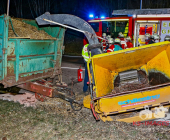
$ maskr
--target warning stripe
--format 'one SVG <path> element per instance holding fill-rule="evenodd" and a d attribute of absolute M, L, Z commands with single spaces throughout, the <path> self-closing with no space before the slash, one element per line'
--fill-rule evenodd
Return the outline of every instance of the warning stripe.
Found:
<path fill-rule="evenodd" d="M 112 52 L 114 51 L 111 49 L 107 49 Z"/>

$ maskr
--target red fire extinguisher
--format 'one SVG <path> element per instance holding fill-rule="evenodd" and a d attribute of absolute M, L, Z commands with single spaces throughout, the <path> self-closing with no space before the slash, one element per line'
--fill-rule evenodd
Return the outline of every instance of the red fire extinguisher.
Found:
<path fill-rule="evenodd" d="M 78 72 L 78 81 L 81 82 L 83 81 L 83 70 L 81 68 L 81 66 L 80 66 L 77 72 Z"/>

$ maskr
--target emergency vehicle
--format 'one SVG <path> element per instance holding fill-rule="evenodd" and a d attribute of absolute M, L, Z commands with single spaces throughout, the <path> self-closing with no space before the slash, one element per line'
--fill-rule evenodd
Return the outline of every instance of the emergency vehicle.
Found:
<path fill-rule="evenodd" d="M 132 38 L 133 42 L 133 47 L 141 46 L 147 44 L 146 39 L 147 41 L 145 34 L 148 33 L 152 35 L 155 33 L 159 35 L 161 39 L 157 41 L 159 42 L 163 41 L 166 35 L 170 35 L 170 9 L 168 8 L 166 9 L 142 9 L 122 10 L 117 10 L 112 12 L 113 17 L 99 18 L 95 18 L 88 21 L 88 22 L 93 28 L 98 36 L 102 37 L 103 32 L 107 34 L 105 35 L 111 35 L 112 39 L 118 37 L 118 33 L 121 32 L 123 33 L 124 37 L 130 36 Z M 84 44 L 88 44 L 86 40 L 84 40 Z"/>

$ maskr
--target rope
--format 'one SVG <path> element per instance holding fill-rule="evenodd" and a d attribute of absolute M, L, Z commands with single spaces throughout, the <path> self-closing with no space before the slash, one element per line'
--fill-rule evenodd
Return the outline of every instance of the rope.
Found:
<path fill-rule="evenodd" d="M 12 29 L 15 35 L 18 37 L 18 36 L 15 31 L 13 26 L 11 18 L 10 17 L 10 21 L 12 28 Z"/>

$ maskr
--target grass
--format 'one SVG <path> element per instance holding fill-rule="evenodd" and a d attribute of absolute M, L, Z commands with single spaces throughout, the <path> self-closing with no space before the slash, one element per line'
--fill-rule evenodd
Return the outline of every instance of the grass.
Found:
<path fill-rule="evenodd" d="M 101 122 L 103 121 L 96 122 L 93 117 L 91 111 L 87 109 L 83 109 L 79 112 L 75 112 L 70 109 L 70 111 L 65 111 L 64 108 L 60 108 L 60 111 L 56 110 L 56 108 L 50 109 L 47 106 L 34 108 L 30 107 L 26 108 L 18 103 L 11 102 L 0 100 L 0 140 L 4 137 L 10 140 L 31 140 L 51 140 L 66 139 L 70 140 L 74 139 L 76 140 L 83 139 L 88 140 L 86 139 L 111 140 L 116 139 L 120 140 L 135 139 L 159 139 L 157 138 L 164 139 L 170 139 L 170 136 L 166 135 L 169 133 L 170 129 L 166 127 L 166 130 L 162 130 L 157 128 L 155 132 L 141 131 L 146 129 L 146 126 L 133 126 L 131 124 L 127 124 L 122 122 Z M 64 110 L 67 114 L 63 114 Z M 142 128 L 138 130 L 139 127 Z M 154 126 L 157 127 L 159 126 Z"/>

